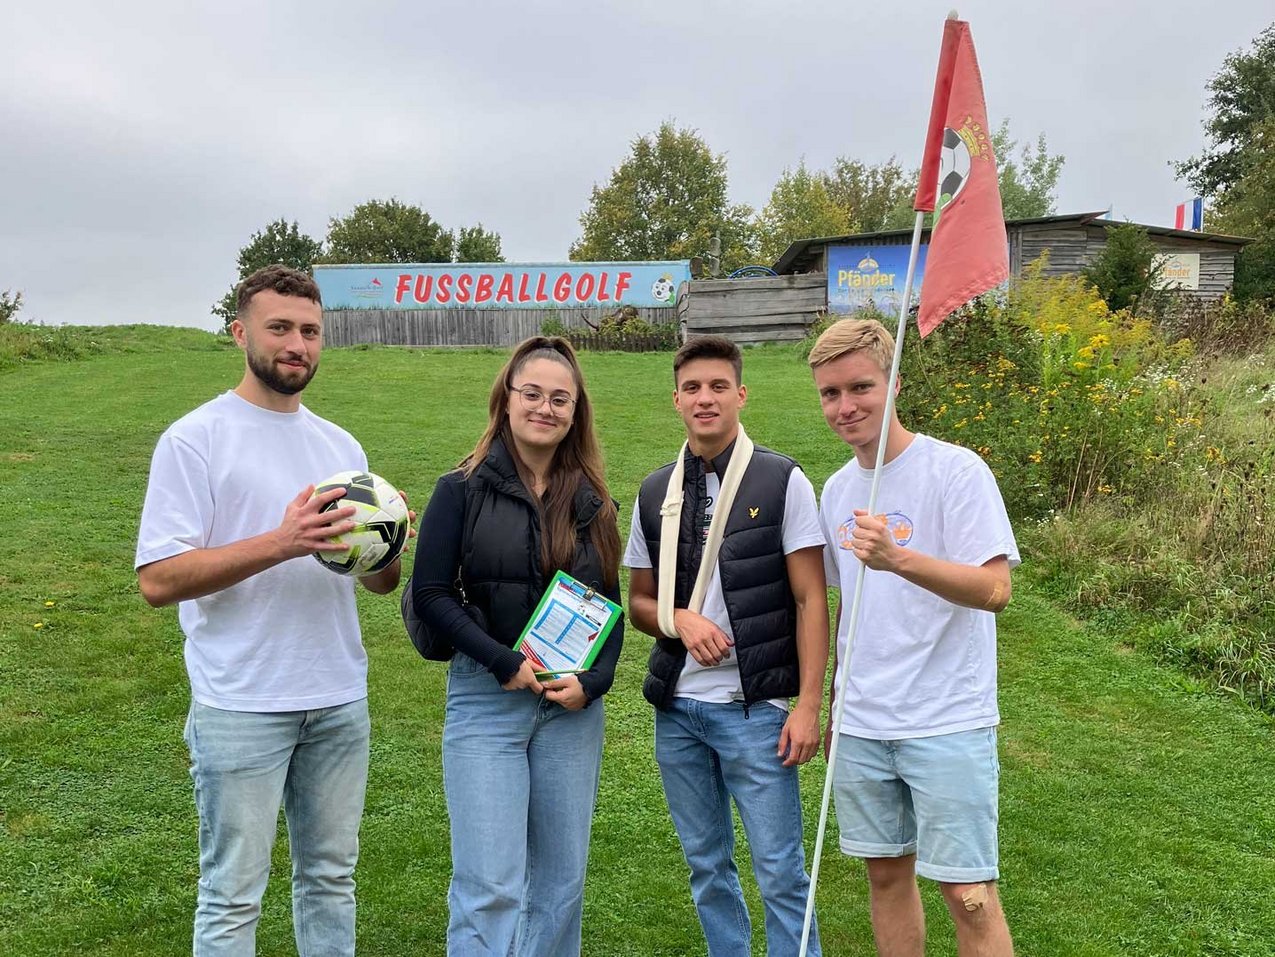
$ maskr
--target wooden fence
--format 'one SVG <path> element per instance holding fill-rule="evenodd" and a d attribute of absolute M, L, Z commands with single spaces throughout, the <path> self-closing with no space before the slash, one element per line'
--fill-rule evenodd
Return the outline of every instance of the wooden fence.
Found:
<path fill-rule="evenodd" d="M 678 319 L 683 325 L 686 337 L 708 334 L 726 335 L 740 344 L 800 341 L 827 303 L 827 277 L 822 273 L 748 279 L 693 281 L 686 296 L 678 304 Z"/>
<path fill-rule="evenodd" d="M 629 333 L 569 332 L 567 337 L 576 351 L 611 351 L 638 352 L 675 351 L 680 343 L 674 326 L 664 327 L 671 331 L 667 333 Z"/>
<path fill-rule="evenodd" d="M 375 344 L 417 346 L 511 346 L 530 336 L 539 334 L 542 322 L 554 316 L 570 330 L 591 331 L 584 317 L 595 323 L 613 311 L 607 308 L 562 310 L 531 308 L 512 308 L 490 309 L 469 308 L 465 309 L 403 310 L 324 310 L 324 339 L 327 346 L 347 346 L 366 343 Z M 636 310 L 638 317 L 653 325 L 674 322 L 674 309 L 667 307 L 643 307 Z"/>

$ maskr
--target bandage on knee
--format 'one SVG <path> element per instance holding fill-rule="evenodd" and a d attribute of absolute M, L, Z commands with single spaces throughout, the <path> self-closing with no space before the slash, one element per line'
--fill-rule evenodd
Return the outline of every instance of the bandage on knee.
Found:
<path fill-rule="evenodd" d="M 986 883 L 980 883 L 972 887 L 961 895 L 962 901 L 966 910 L 972 912 L 980 909 L 984 907 L 988 899 L 988 893 Z"/>

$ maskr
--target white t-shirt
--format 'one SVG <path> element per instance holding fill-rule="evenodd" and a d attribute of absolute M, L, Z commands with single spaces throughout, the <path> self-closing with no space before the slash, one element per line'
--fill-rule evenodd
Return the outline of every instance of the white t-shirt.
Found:
<path fill-rule="evenodd" d="M 784 555 L 809 547 L 825 545 L 820 527 L 814 491 L 809 480 L 799 468 L 793 468 L 787 485 L 782 533 Z M 742 699 L 742 685 L 737 659 L 732 652 L 717 666 L 702 666 L 688 653 L 674 695 L 714 703 L 725 703 Z M 723 595 L 719 565 L 713 571 L 705 595 L 701 614 L 716 625 L 733 641 L 734 637 Z M 623 564 L 630 568 L 652 568 L 651 562 L 636 502 Z M 708 503 L 704 520 L 703 535 L 706 539 L 720 485 L 720 478 L 712 472 L 705 475 Z M 771 699 L 771 703 L 786 710 L 789 703 L 784 699 Z"/>
<path fill-rule="evenodd" d="M 841 723 L 842 733 L 870 739 L 888 740 L 931 736 L 998 725 L 995 614 L 958 606 L 892 573 L 868 569 L 864 580 L 858 629 L 851 655 L 851 672 Z M 974 452 L 918 433 L 903 452 L 883 467 L 876 512 L 885 515 L 899 545 L 936 558 L 976 567 L 1004 554 L 1012 567 L 1020 563 L 1017 547 L 999 489 L 987 464 Z M 824 559 L 830 585 L 839 584 L 842 591 L 842 614 L 837 637 L 839 667 L 835 687 L 839 688 L 855 582 L 860 564 L 850 549 L 855 509 L 867 508 L 873 472 L 852 459 L 828 480 L 823 493 L 819 516 L 828 542 Z"/>
<path fill-rule="evenodd" d="M 177 421 L 161 437 L 155 449 L 141 521 L 135 561 L 136 568 L 195 549 L 227 545 L 277 528 L 288 503 L 308 484 L 317 483 L 342 470 L 367 470 L 366 455 L 351 435 L 302 407 L 296 413 L 274 413 L 227 391 Z M 365 697 L 367 665 L 356 612 L 353 579 L 332 573 L 309 556 L 287 560 L 226 589 L 179 605 L 179 620 L 186 637 L 184 655 L 194 697 L 199 703 L 224 710 L 266 712 L 305 710 L 348 703 Z"/>

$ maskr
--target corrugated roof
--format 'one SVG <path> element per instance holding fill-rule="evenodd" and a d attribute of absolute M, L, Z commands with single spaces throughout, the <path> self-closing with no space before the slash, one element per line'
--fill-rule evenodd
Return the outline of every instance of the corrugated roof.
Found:
<path fill-rule="evenodd" d="M 901 229 L 805 239 L 794 241 L 777 261 L 773 267 L 778 274 L 788 273 L 796 263 L 807 258 L 822 247 L 835 244 L 862 243 L 911 236 L 913 229 Z M 1091 212 L 1006 220 L 1006 227 L 1015 227 L 1070 222 L 1080 225 L 1118 226 L 1124 222 L 1104 218 L 1105 210 Z M 1252 239 L 1221 234 L 1205 233 L 1136 223 L 1151 235 L 1175 237 L 1198 241 L 1212 241 L 1242 246 L 1251 243 Z M 922 235 L 925 240 L 930 231 L 927 227 Z"/>

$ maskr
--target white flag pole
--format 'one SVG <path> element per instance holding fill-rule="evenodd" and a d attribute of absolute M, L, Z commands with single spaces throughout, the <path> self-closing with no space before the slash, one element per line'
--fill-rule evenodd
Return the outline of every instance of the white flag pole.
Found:
<path fill-rule="evenodd" d="M 839 739 L 840 712 L 844 705 L 851 663 L 851 654 L 858 625 L 863 587 L 867 566 L 859 562 L 848 624 L 846 649 L 841 665 L 841 676 L 834 701 L 835 714 L 830 713 L 830 742 L 818 828 L 811 869 L 809 890 L 806 905 L 799 957 L 807 957 L 810 932 L 813 921 L 814 905 Z M 890 427 L 894 417 L 896 384 L 898 380 L 914 277 L 925 213 L 917 211 L 895 338 L 895 345 L 867 510 L 870 515 L 875 512 Z"/>

